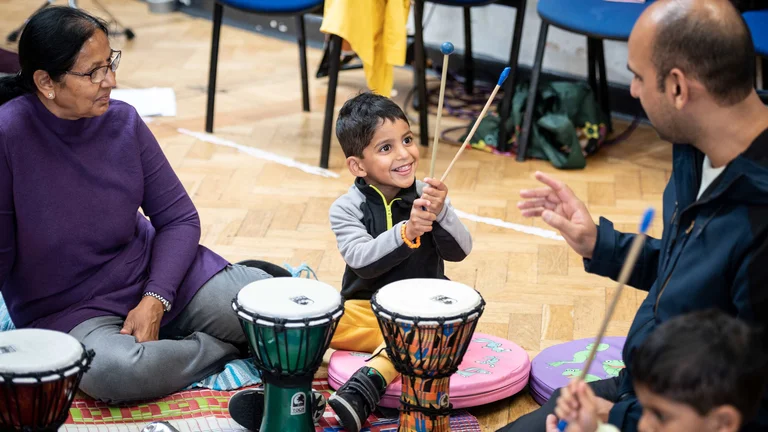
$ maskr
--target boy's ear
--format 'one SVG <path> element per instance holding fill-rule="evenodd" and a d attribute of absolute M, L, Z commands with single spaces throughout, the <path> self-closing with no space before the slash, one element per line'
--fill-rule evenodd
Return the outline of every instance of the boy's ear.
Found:
<path fill-rule="evenodd" d="M 365 168 L 361 158 L 355 156 L 351 156 L 346 159 L 346 163 L 349 170 L 352 175 L 356 177 L 367 177 L 367 172 Z"/>
<path fill-rule="evenodd" d="M 713 427 L 710 429 L 718 432 L 738 432 L 741 427 L 742 420 L 740 412 L 734 407 L 731 405 L 725 405 L 714 408 L 707 416 L 708 421 Z"/>

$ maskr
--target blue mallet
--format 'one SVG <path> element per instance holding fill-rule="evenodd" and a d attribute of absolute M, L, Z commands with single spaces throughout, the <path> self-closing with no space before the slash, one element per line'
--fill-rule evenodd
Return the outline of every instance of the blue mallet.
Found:
<path fill-rule="evenodd" d="M 464 149 L 469 143 L 484 117 L 497 94 L 510 72 L 510 67 L 506 67 L 500 75 L 498 82 L 484 107 L 469 133 L 452 161 L 444 173 L 440 182 L 444 182 L 450 171 Z"/>
<path fill-rule="evenodd" d="M 643 215 L 639 228 L 639 233 L 635 236 L 626 260 L 621 270 L 616 291 L 602 323 L 600 331 L 598 332 L 597 339 L 592 345 L 589 356 L 581 373 L 581 380 L 584 380 L 594 360 L 597 348 L 601 343 L 607 327 L 616 307 L 621 295 L 622 290 L 631 275 L 646 239 L 648 230 L 654 217 L 654 208 L 648 208 Z M 567 428 L 567 421 L 561 419 L 558 425 L 558 430 L 562 432 Z"/>
<path fill-rule="evenodd" d="M 441 45 L 441 51 L 444 55 L 441 80 L 436 122 L 435 126 L 435 130 L 432 147 L 432 155 L 429 175 L 430 179 L 434 177 L 434 172 L 437 154 L 437 149 L 439 137 L 439 127 L 443 109 L 445 88 L 446 84 L 449 59 L 449 57 L 454 51 L 454 45 L 450 42 L 446 42 Z"/>

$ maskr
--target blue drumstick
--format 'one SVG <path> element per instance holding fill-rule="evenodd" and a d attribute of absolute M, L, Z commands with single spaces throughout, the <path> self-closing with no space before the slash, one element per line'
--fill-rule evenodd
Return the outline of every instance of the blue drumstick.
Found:
<path fill-rule="evenodd" d="M 480 123 L 486 114 L 496 95 L 507 78 L 508 78 L 511 68 L 507 66 L 501 73 L 497 84 L 480 114 L 466 138 L 448 167 L 439 181 L 444 182 L 450 171 L 464 149 L 469 143 Z M 447 57 L 453 50 L 453 45 L 449 42 L 445 42 L 440 50 L 445 54 L 447 64 Z M 430 172 L 430 178 L 432 178 L 435 158 L 435 154 L 438 135 L 436 131 L 434 140 L 432 166 Z M 442 102 L 438 112 L 439 117 L 442 110 Z M 443 86 L 445 75 L 445 65 L 443 71 Z M 442 89 L 441 91 L 441 101 L 442 101 Z M 427 210 L 423 206 L 422 210 Z"/>
<path fill-rule="evenodd" d="M 434 170 L 436 161 L 438 140 L 439 138 L 439 127 L 443 110 L 445 87 L 446 85 L 449 57 L 454 51 L 454 45 L 450 42 L 446 42 L 441 45 L 441 51 L 444 55 L 441 80 L 439 97 L 433 142 L 432 147 L 432 156 L 429 174 L 430 179 L 434 177 Z"/>
<path fill-rule="evenodd" d="M 454 158 L 439 181 L 444 182 L 453 166 L 464 149 L 469 143 L 484 117 L 497 94 L 510 72 L 511 68 L 507 66 L 500 75 L 498 82 L 487 102 L 466 138 L 463 144 L 462 144 Z"/>
<path fill-rule="evenodd" d="M 632 243 L 627 259 L 622 268 L 619 276 L 618 285 L 612 301 L 606 313 L 596 340 L 592 345 L 588 359 L 581 373 L 581 379 L 584 380 L 594 360 L 597 348 L 601 343 L 608 324 L 613 314 L 621 294 L 623 288 L 630 276 L 637 260 L 640 254 L 650 226 L 654 217 L 654 208 L 648 208 L 644 213 L 640 223 L 639 230 Z M 558 425 L 558 431 L 564 432 L 567 426 L 567 421 L 561 419 Z"/>

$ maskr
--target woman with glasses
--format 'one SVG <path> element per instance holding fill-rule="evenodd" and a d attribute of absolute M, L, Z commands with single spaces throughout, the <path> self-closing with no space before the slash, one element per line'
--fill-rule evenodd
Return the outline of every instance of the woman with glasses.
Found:
<path fill-rule="evenodd" d="M 230 302 L 244 285 L 270 276 L 262 270 L 232 264 L 199 244 L 201 229 L 197 211 L 152 134 L 133 107 L 110 99 L 122 53 L 111 49 L 106 25 L 83 11 L 65 7 L 48 7 L 31 18 L 19 40 L 20 74 L 0 79 L 0 290 L 16 327 L 49 329 L 71 334 L 96 353 L 92 366 L 82 380 L 81 389 L 94 398 L 114 402 L 160 397 L 179 390 L 223 368 L 226 362 L 247 353 L 247 343 Z"/>

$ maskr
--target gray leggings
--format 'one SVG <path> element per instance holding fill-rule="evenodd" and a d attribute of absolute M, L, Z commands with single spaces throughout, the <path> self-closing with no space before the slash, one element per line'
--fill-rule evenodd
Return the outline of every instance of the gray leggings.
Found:
<path fill-rule="evenodd" d="M 222 370 L 226 363 L 241 356 L 241 350 L 247 347 L 247 342 L 237 317 L 231 307 L 231 303 L 241 288 L 253 281 L 271 277 L 262 270 L 233 264 L 225 268 L 209 280 L 193 298 L 180 315 L 161 329 L 160 340 L 138 344 L 132 335 L 120 335 L 124 318 L 115 316 L 102 316 L 85 321 L 74 328 L 70 334 L 96 353 L 90 369 L 83 377 L 80 389 L 93 398 L 112 403 L 158 398 L 180 390 L 212 374 Z"/>

